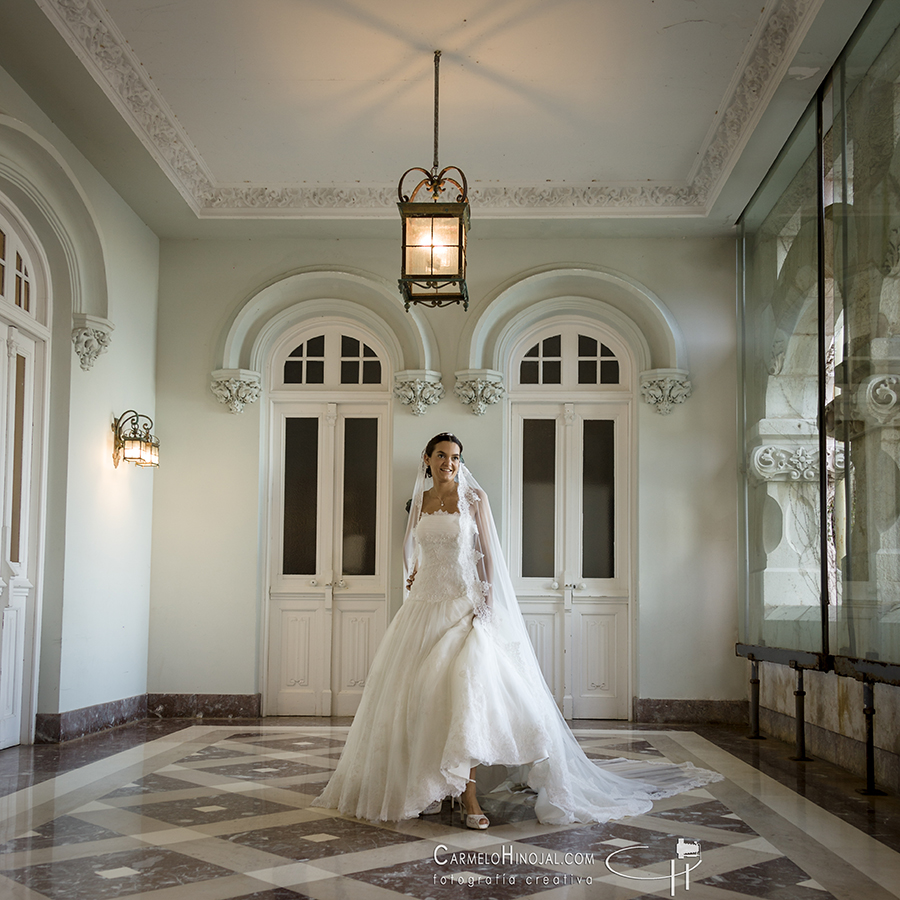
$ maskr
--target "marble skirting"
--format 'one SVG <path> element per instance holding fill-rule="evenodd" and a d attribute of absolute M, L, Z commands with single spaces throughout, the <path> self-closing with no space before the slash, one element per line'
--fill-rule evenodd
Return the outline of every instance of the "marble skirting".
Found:
<path fill-rule="evenodd" d="M 146 718 L 147 714 L 147 695 L 136 696 L 61 713 L 37 713 L 35 743 L 57 743 L 81 737 L 113 727 Z"/>
<path fill-rule="evenodd" d="M 749 707 L 747 700 L 683 700 L 634 698 L 633 707 L 633 717 L 635 722 L 644 723 L 722 724 L 741 725 L 748 723 Z"/>
<path fill-rule="evenodd" d="M 149 693 L 147 697 L 147 713 L 149 717 L 164 718 L 258 718 L 261 714 L 261 695 L 214 694 Z"/>
<path fill-rule="evenodd" d="M 865 743 L 807 722 L 804 731 L 806 754 L 826 760 L 860 776 L 864 783 L 866 775 L 866 750 Z M 900 793 L 900 756 L 876 746 L 874 750 L 875 780 L 877 785 L 894 793 Z M 796 718 L 761 706 L 760 711 L 760 731 L 789 743 L 796 743 Z"/>
<path fill-rule="evenodd" d="M 39 713 L 36 717 L 35 743 L 59 743 L 103 731 L 107 729 L 148 718 L 191 718 L 238 719 L 259 717 L 261 708 L 261 695 L 211 694 L 162 694 L 155 693 L 141 695 L 61 713 Z"/>

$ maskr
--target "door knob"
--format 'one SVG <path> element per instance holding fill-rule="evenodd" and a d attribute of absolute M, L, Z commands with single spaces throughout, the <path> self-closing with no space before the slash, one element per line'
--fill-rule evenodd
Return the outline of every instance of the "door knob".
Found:
<path fill-rule="evenodd" d="M 552 590 L 558 590 L 559 588 L 559 584 L 557 581 L 553 581 L 550 586 Z"/>

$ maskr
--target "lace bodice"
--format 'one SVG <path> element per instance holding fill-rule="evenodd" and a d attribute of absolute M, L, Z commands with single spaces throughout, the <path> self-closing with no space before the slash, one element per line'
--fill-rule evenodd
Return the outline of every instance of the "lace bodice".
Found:
<path fill-rule="evenodd" d="M 466 583 L 461 562 L 461 552 L 464 548 L 460 514 L 456 513 L 439 512 L 422 515 L 416 527 L 416 539 L 418 546 L 417 572 L 410 594 L 410 599 L 437 602 L 447 599 L 453 599 L 469 594 L 470 588 Z M 467 540 L 471 546 L 471 534 Z"/>

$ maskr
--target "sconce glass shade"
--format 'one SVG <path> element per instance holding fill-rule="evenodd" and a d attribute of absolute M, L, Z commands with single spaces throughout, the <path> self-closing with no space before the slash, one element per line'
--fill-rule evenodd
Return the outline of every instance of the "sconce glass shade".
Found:
<path fill-rule="evenodd" d="M 458 302 L 468 308 L 468 294 L 466 284 L 466 238 L 469 225 L 469 205 L 467 200 L 465 176 L 457 169 L 459 179 L 447 178 L 448 168 L 436 175 L 421 169 L 411 169 L 400 179 L 398 207 L 402 224 L 402 261 L 399 285 L 406 310 L 412 303 L 438 307 Z M 456 202 L 441 202 L 434 200 L 416 201 L 416 195 L 423 186 L 436 199 L 445 189 L 449 183 L 460 191 Z M 426 175 L 407 198 L 403 192 L 403 181 L 410 172 L 420 172 Z"/>
<path fill-rule="evenodd" d="M 116 419 L 111 426 L 114 434 L 113 462 L 116 468 L 121 460 L 143 467 L 157 467 L 159 463 L 159 441 L 151 432 L 153 425 L 152 419 L 133 410 L 129 410 Z"/>

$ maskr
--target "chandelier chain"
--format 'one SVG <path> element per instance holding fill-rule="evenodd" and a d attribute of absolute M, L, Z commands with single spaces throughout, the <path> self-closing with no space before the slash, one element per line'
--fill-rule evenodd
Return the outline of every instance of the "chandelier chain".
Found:
<path fill-rule="evenodd" d="M 438 151 L 439 139 L 439 69 L 441 50 L 435 50 L 434 57 L 434 147 L 433 172 L 437 173 L 439 166 L 439 155 Z"/>

